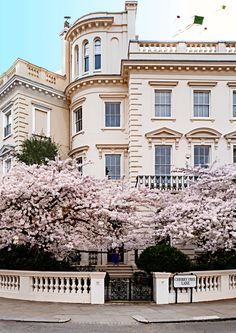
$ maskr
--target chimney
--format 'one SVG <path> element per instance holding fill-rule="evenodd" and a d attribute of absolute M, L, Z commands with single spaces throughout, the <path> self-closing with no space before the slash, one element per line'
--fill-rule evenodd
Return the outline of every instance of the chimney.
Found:
<path fill-rule="evenodd" d="M 135 38 L 135 27 L 137 10 L 138 2 L 136 1 L 126 1 L 125 4 L 125 10 L 127 13 L 127 17 L 128 23 L 127 21 L 128 27 L 128 40 L 134 40 Z"/>

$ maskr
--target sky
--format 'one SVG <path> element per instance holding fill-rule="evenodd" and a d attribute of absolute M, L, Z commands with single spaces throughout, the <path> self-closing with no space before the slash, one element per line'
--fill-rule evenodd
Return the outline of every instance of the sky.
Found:
<path fill-rule="evenodd" d="M 6 71 L 13 63 L 18 58 L 22 58 L 30 62 L 53 71 L 59 70 L 61 66 L 61 41 L 59 35 L 63 28 L 64 16 L 71 16 L 71 24 L 81 16 L 90 12 L 103 11 L 123 11 L 125 0 L 0 0 L 0 74 Z M 136 27 L 136 32 L 140 40 L 157 40 L 161 41 L 166 40 L 186 40 L 190 41 L 195 40 L 222 40 L 236 40 L 236 31 L 235 27 L 236 19 L 236 0 L 139 0 Z M 188 30 L 184 31 L 187 26 L 193 22 L 194 15 L 204 16 L 203 25 L 199 26 L 195 25 Z"/>

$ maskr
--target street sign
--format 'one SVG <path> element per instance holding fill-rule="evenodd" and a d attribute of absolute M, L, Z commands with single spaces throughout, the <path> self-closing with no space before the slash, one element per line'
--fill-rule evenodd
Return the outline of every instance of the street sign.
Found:
<path fill-rule="evenodd" d="M 196 287 L 197 283 L 197 279 L 196 275 L 185 275 L 177 274 L 179 275 L 174 275 L 174 279 L 173 280 L 174 284 L 174 288 L 192 288 Z"/>

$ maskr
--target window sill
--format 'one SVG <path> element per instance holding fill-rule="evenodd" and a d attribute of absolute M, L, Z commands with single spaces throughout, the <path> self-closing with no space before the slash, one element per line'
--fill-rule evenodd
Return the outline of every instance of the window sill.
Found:
<path fill-rule="evenodd" d="M 3 136 L 3 141 L 8 139 L 9 138 L 14 134 L 12 133 L 8 135 L 4 137 Z"/>
<path fill-rule="evenodd" d="M 101 128 L 102 131 L 116 130 L 117 131 L 125 131 L 125 128 L 117 127 L 104 127 L 106 128 Z"/>
<path fill-rule="evenodd" d="M 176 118 L 170 117 L 154 117 L 150 119 L 153 121 L 174 121 L 172 122 L 176 121 Z"/>
<path fill-rule="evenodd" d="M 204 117 L 206 118 L 202 117 L 196 117 L 194 118 L 190 118 L 190 121 L 194 122 L 195 121 L 208 121 L 213 122 L 216 120 L 212 118 L 210 118 Z"/>
<path fill-rule="evenodd" d="M 232 118 L 228 121 L 232 122 L 236 122 L 236 118 Z"/>
<path fill-rule="evenodd" d="M 100 69 L 94 69 L 94 71 L 92 72 L 99 73 L 103 71 Z"/>
<path fill-rule="evenodd" d="M 83 135 L 84 133 L 83 129 L 82 131 L 80 131 L 76 133 L 75 133 L 72 135 L 72 139 L 75 137 L 79 135 Z"/>

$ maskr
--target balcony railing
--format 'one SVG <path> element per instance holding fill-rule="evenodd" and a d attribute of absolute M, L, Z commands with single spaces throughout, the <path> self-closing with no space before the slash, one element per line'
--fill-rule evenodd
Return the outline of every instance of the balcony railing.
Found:
<path fill-rule="evenodd" d="M 11 133 L 11 124 L 9 124 L 5 126 L 4 129 L 4 137 L 6 137 L 10 135 Z"/>
<path fill-rule="evenodd" d="M 151 189 L 157 189 L 163 191 L 179 191 L 187 188 L 194 182 L 198 179 L 198 176 L 190 175 L 161 175 L 157 176 L 147 175 L 139 175 L 141 176 L 137 176 L 136 185 L 136 187 L 141 186 L 145 186 Z"/>
<path fill-rule="evenodd" d="M 185 41 L 181 42 L 175 41 L 131 41 L 130 46 L 129 52 L 131 53 L 135 52 L 136 53 L 187 53 L 224 53 L 229 54 L 227 53 L 236 54 L 236 41 L 221 42 L 211 41 Z"/>

